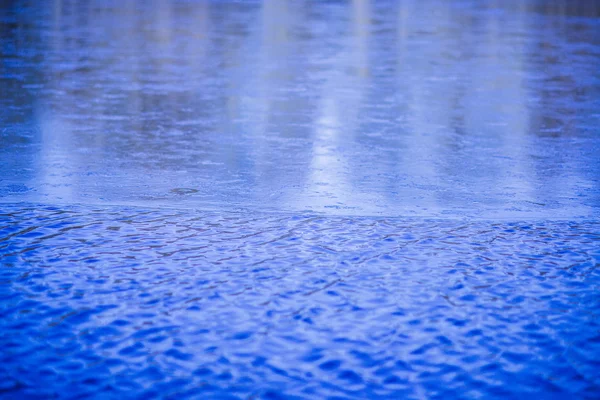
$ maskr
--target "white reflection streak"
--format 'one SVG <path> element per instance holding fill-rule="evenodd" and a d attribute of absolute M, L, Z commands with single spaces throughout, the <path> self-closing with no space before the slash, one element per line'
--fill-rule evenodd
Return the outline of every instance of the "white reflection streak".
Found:
<path fill-rule="evenodd" d="M 502 77 L 501 87 L 506 93 L 504 97 L 508 100 L 503 104 L 503 108 L 511 117 L 508 121 L 502 146 L 502 153 L 511 155 L 514 163 L 507 163 L 510 170 L 503 175 L 506 181 L 501 187 L 514 187 L 521 200 L 530 200 L 536 198 L 532 184 L 534 180 L 534 173 L 529 166 L 528 162 L 531 143 L 528 133 L 530 122 L 529 109 L 526 103 L 527 95 L 523 78 L 523 73 L 526 69 L 524 58 L 524 43 L 516 45 L 503 35 L 497 24 L 490 24 L 490 46 L 496 46 L 495 55 L 502 55 L 494 60 L 501 71 L 511 71 L 511 73 L 505 73 Z M 511 22 L 519 27 L 511 30 L 517 32 L 524 32 L 527 28 L 524 19 L 529 14 L 523 13 L 515 13 L 516 17 Z"/>
<path fill-rule="evenodd" d="M 518 25 L 518 29 L 512 28 L 512 32 L 523 32 L 527 28 L 524 19 L 528 14 L 516 13 L 519 18 L 506 22 L 497 17 L 487 19 L 485 35 L 481 35 L 478 44 L 488 53 L 488 57 L 476 59 L 470 76 L 471 82 L 466 92 L 467 105 L 465 112 L 465 120 L 469 132 L 483 136 L 489 145 L 497 147 L 497 154 L 509 160 L 502 162 L 502 170 L 497 166 L 501 163 L 496 159 L 479 160 L 478 165 L 490 169 L 484 182 L 479 182 L 477 188 L 488 193 L 494 193 L 501 198 L 511 195 L 517 196 L 506 201 L 520 201 L 536 198 L 531 184 L 534 180 L 533 172 L 528 166 L 528 159 L 530 140 L 528 135 L 529 123 L 529 111 L 526 101 L 528 97 L 524 86 L 523 77 L 526 66 L 524 62 L 524 43 L 515 43 L 517 38 L 503 35 L 505 28 L 500 24 L 508 23 Z M 481 92 L 494 94 L 493 98 L 482 98 Z M 489 117 L 497 115 L 497 121 L 503 121 L 500 125 Z M 510 193 L 498 193 L 500 188 L 505 191 L 509 187 Z M 502 3 L 498 2 L 492 7 L 500 7 Z"/>
<path fill-rule="evenodd" d="M 411 203 L 416 203 L 425 208 L 432 207 L 438 210 L 436 191 L 420 186 L 436 182 L 437 173 L 435 162 L 439 159 L 437 137 L 434 131 L 450 124 L 448 99 L 440 98 L 436 90 L 440 85 L 454 85 L 446 80 L 450 77 L 437 75 L 431 61 L 436 59 L 443 50 L 444 40 L 421 41 L 419 53 L 415 54 L 405 47 L 414 31 L 424 30 L 435 33 L 439 37 L 450 17 L 446 6 L 439 3 L 435 4 L 435 16 L 425 21 L 414 19 L 413 11 L 415 7 L 431 7 L 420 4 L 415 5 L 411 1 L 399 5 L 398 24 L 398 70 L 402 71 L 399 78 L 405 80 L 400 86 L 405 88 L 403 95 L 409 99 L 407 120 L 409 127 L 405 141 L 407 151 L 399 163 L 401 172 L 408 175 L 418 185 L 401 188 L 401 196 Z M 422 14 L 423 10 L 416 10 L 415 15 Z"/>
<path fill-rule="evenodd" d="M 38 186 L 45 196 L 63 201 L 71 201 L 73 197 L 73 174 L 65 171 L 73 168 L 71 164 L 73 160 L 70 149 L 72 141 L 71 133 L 72 129 L 67 122 L 52 116 L 58 113 L 51 113 L 45 110 L 45 107 L 39 107 L 37 118 L 40 130 L 41 144 L 39 156 L 36 160 L 38 165 L 35 169 L 37 173 Z M 65 15 L 62 1 L 57 1 L 52 11 L 53 34 L 50 39 L 50 45 L 57 54 L 64 50 L 63 36 L 61 32 L 61 26 L 64 22 Z M 48 80 L 53 92 L 67 100 L 68 98 L 61 86 L 60 78 L 53 74 Z"/>
<path fill-rule="evenodd" d="M 287 55 L 286 51 L 288 44 L 288 31 L 290 22 L 289 8 L 286 0 L 268 0 L 263 2 L 262 15 L 262 33 L 260 45 L 260 64 L 257 68 L 259 72 L 251 81 L 256 80 L 255 84 L 250 85 L 248 92 L 253 94 L 247 98 L 247 107 L 248 113 L 253 121 L 253 151 L 258 161 L 257 166 L 259 175 L 268 172 L 268 161 L 271 157 L 268 143 L 269 129 L 269 123 L 272 113 L 277 112 L 280 104 L 273 99 L 277 96 L 277 84 L 284 84 L 280 80 L 282 65 Z"/>
<path fill-rule="evenodd" d="M 360 193 L 353 185 L 358 179 L 352 175 L 347 153 L 339 148 L 348 146 L 353 139 L 356 124 L 353 120 L 361 104 L 366 79 L 368 75 L 369 0 L 355 0 L 352 4 L 354 34 L 347 46 L 352 49 L 339 57 L 340 61 L 330 66 L 330 76 L 323 88 L 319 109 L 320 114 L 315 122 L 315 136 L 311 153 L 310 172 L 308 179 L 308 191 L 318 203 L 310 202 L 317 207 L 350 207 L 354 204 L 369 204 L 358 198 L 369 194 Z M 341 68 L 344 64 L 356 66 L 351 76 Z M 345 56 L 351 58 L 352 62 L 346 64 Z M 343 98 L 348 90 L 350 91 L 348 98 Z"/>

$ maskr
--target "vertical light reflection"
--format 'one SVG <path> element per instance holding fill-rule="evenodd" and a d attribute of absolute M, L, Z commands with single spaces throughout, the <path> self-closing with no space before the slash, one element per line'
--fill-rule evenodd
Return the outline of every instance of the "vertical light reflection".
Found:
<path fill-rule="evenodd" d="M 412 204 L 423 210 L 436 209 L 441 207 L 437 202 L 437 193 L 442 187 L 435 185 L 439 183 L 437 161 L 445 155 L 439 153 L 439 131 L 451 126 L 453 108 L 449 102 L 452 98 L 458 77 L 453 74 L 455 69 L 445 57 L 446 51 L 453 46 L 453 39 L 447 29 L 453 19 L 445 2 L 437 2 L 433 5 L 408 1 L 399 4 L 398 17 L 398 45 L 397 65 L 399 85 L 406 103 L 406 125 L 402 139 L 405 149 L 398 164 L 398 169 L 409 177 L 414 184 L 398 188 L 400 202 Z M 422 15 L 429 15 L 431 10 L 435 15 L 423 19 Z"/>
<path fill-rule="evenodd" d="M 355 208 L 359 205 L 368 204 L 364 201 L 372 195 L 368 192 L 357 186 L 357 180 L 350 171 L 353 154 L 346 151 L 354 141 L 358 124 L 356 118 L 363 99 L 369 76 L 369 63 L 368 56 L 370 32 L 370 0 L 354 0 L 351 5 L 352 10 L 350 22 L 351 34 L 342 51 L 329 61 L 326 81 L 323 85 L 317 109 L 309 169 L 310 173 L 307 178 L 307 190 L 310 194 L 309 204 L 317 209 L 328 208 Z"/>
<path fill-rule="evenodd" d="M 369 63 L 368 59 L 369 49 L 369 36 L 371 12 L 370 11 L 370 0 L 352 0 L 353 18 L 353 23 L 352 23 L 354 42 L 353 46 L 355 50 L 354 63 L 361 82 L 369 75 Z"/>
<path fill-rule="evenodd" d="M 50 92 L 50 104 L 54 103 L 54 96 L 65 98 L 60 106 L 41 107 L 37 112 L 37 118 L 40 130 L 41 145 L 39 155 L 36 160 L 37 165 L 36 170 L 38 175 L 36 184 L 40 186 L 46 196 L 63 201 L 72 201 L 78 178 L 75 171 L 78 160 L 73 148 L 73 139 L 72 134 L 74 127 L 61 117 L 63 108 L 74 110 L 77 106 L 69 89 L 65 87 L 64 81 L 69 78 L 68 74 L 77 69 L 76 60 L 65 59 L 64 54 L 68 54 L 74 50 L 70 41 L 65 39 L 65 30 L 74 29 L 77 14 L 76 5 L 69 1 L 56 3 L 52 10 L 52 25 L 49 43 L 51 61 L 59 66 L 56 70 L 45 71 L 47 86 Z"/>
<path fill-rule="evenodd" d="M 464 121 L 466 130 L 475 137 L 478 143 L 490 149 L 484 157 L 480 154 L 474 154 L 467 178 L 471 178 L 471 186 L 478 191 L 477 198 L 493 195 L 493 198 L 507 202 L 523 201 L 530 198 L 531 188 L 531 179 L 523 179 L 531 174 L 527 162 L 529 109 L 523 80 L 527 72 L 523 60 L 525 44 L 522 40 L 522 32 L 526 30 L 526 14 L 514 13 L 509 21 L 504 17 L 499 1 L 488 4 L 488 17 L 483 23 L 478 31 L 478 39 L 475 44 L 477 57 L 472 60 L 470 71 L 470 84 L 464 95 L 465 106 Z M 511 34 L 507 35 L 507 27 Z M 511 198 L 506 197 L 510 192 Z"/>
<path fill-rule="evenodd" d="M 280 93 L 289 81 L 288 60 L 290 48 L 290 29 L 293 24 L 290 8 L 287 0 L 265 0 L 263 4 L 261 18 L 262 32 L 259 45 L 259 59 L 258 64 L 254 66 L 255 70 L 254 75 L 250 80 L 253 84 L 248 88 L 251 94 L 247 98 L 247 112 L 254 122 L 252 127 L 253 151 L 257 160 L 256 164 L 258 168 L 257 173 L 261 175 L 267 173 L 271 168 L 268 161 L 272 156 L 272 150 L 269 145 L 269 137 L 274 134 L 285 134 L 285 132 L 271 132 L 270 122 L 275 114 L 282 112 L 283 103 L 280 99 Z"/>
<path fill-rule="evenodd" d="M 499 114 L 506 125 L 502 129 L 499 153 L 510 157 L 510 161 L 503 162 L 504 169 L 500 174 L 502 181 L 500 187 L 512 189 L 517 197 L 511 200 L 521 202 L 528 202 L 535 199 L 532 185 L 535 180 L 529 167 L 529 156 L 531 149 L 531 141 L 528 129 L 530 116 L 524 79 L 527 72 L 527 67 L 524 61 L 526 44 L 523 40 L 523 33 L 527 31 L 527 14 L 516 12 L 509 21 L 499 17 L 490 23 L 481 44 L 491 49 L 487 69 L 495 71 L 496 76 L 490 79 L 490 93 L 498 93 L 496 100 L 491 102 L 492 108 L 483 112 L 490 115 Z M 502 1 L 497 0 L 494 8 L 501 9 Z M 506 24 L 510 24 L 511 35 L 506 35 Z M 480 128 L 490 130 L 490 124 L 488 123 Z M 485 105 L 480 98 L 479 105 Z M 473 116 L 473 109 L 467 119 Z M 483 65 L 478 70 L 487 67 Z M 496 181 L 490 184 L 497 185 Z M 498 198 L 503 194 L 498 193 Z"/>

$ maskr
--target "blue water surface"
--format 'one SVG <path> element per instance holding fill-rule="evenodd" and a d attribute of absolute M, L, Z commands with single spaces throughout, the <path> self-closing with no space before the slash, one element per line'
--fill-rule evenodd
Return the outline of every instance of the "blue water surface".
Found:
<path fill-rule="evenodd" d="M 34 205 L 8 206 L 0 217 L 2 242 L 0 368 L 3 392 L 11 397 L 58 397 L 211 398 L 522 398 L 543 393 L 544 398 L 595 397 L 600 391 L 600 268 L 600 222 L 549 222 L 507 223 L 391 218 L 332 217 L 220 213 L 111 207 L 62 207 Z"/>
<path fill-rule="evenodd" d="M 438 0 L 268 1 L 14 0 L 0 6 L 0 399 L 88 398 L 183 399 L 598 399 L 600 388 L 600 3 L 581 0 Z"/>

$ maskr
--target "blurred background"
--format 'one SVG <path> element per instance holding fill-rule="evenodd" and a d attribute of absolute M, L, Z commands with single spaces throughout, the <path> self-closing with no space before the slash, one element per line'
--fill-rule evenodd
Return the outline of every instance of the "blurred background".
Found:
<path fill-rule="evenodd" d="M 223 209 L 244 208 L 368 215 L 573 216 L 597 215 L 600 202 L 600 1 L 361 1 L 80 1 L 3 1 L 0 23 L 0 161 L 0 200 L 128 204 L 160 204 Z"/>

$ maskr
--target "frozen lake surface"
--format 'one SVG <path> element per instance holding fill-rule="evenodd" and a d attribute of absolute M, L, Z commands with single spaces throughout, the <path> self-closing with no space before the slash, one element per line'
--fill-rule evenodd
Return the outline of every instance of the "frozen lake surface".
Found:
<path fill-rule="evenodd" d="M 304 1 L 24 1 L 16 0 L 0 9 L 0 398 L 110 398 L 287 399 L 510 398 L 599 398 L 600 390 L 600 4 L 590 1 Z"/>

